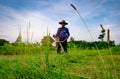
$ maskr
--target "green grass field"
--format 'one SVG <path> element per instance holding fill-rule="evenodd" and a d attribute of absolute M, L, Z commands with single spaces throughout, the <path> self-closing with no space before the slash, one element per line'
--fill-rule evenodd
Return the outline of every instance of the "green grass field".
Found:
<path fill-rule="evenodd" d="M 69 49 L 69 53 L 63 54 L 57 54 L 55 48 L 51 49 L 47 47 L 42 48 L 35 46 L 37 47 L 32 47 L 31 45 L 31 48 L 27 47 L 23 50 L 20 48 L 22 46 L 15 48 L 13 48 L 19 50 L 20 53 L 18 53 L 11 48 L 7 49 L 7 51 L 2 50 L 3 54 L 0 55 L 0 79 L 120 79 L 120 46 L 113 47 L 109 49 L 105 49 L 99 50 L 98 51 L 94 49 L 95 50 L 83 50 L 75 48 L 76 49 Z M 6 55 L 6 53 L 9 53 L 9 55 Z M 4 48 L 5 47 L 1 48 L 4 49 Z"/>

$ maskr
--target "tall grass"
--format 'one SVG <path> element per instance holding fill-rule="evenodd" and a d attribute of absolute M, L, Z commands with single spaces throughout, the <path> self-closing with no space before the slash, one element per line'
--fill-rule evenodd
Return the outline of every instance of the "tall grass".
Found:
<path fill-rule="evenodd" d="M 103 57 L 105 61 L 106 66 L 109 73 L 109 76 L 106 72 L 107 75 L 104 75 L 104 69 L 102 65 L 103 65 L 97 54 L 96 50 L 82 50 L 78 51 L 77 49 L 73 50 L 69 50 L 69 54 L 61 54 L 63 55 L 56 54 L 55 50 L 51 51 L 49 51 L 48 60 L 48 62 L 46 62 L 47 57 L 45 54 L 46 49 L 42 50 L 39 50 L 39 53 L 28 54 L 24 55 L 18 55 L 4 56 L 0 56 L 0 78 L 5 79 L 17 79 L 15 78 L 24 79 L 28 78 L 37 79 L 75 79 L 113 79 L 119 79 L 120 77 L 119 73 L 120 73 L 119 67 L 120 65 L 119 60 L 120 62 L 120 48 L 116 49 L 117 48 L 112 48 L 112 56 L 115 60 L 116 66 L 116 71 L 113 67 L 111 57 L 108 50 L 100 50 L 101 54 Z M 117 56 L 116 54 L 117 52 Z"/>
<path fill-rule="evenodd" d="M 96 50 L 99 56 L 99 57 L 103 64 L 102 66 L 103 66 L 104 71 L 103 71 L 106 78 L 106 79 L 111 77 L 110 76 L 109 74 L 111 73 L 107 70 L 107 69 L 104 58 L 102 56 L 98 48 L 96 43 L 94 43 L 97 50 Z M 78 11 L 76 7 L 72 4 L 71 3 L 71 7 L 76 11 L 80 18 L 87 30 L 90 35 L 90 36 L 94 42 L 94 39 L 91 32 L 90 31 L 87 24 L 81 15 Z M 114 60 L 113 63 L 112 65 L 114 65 Z M 106 77 L 106 75 L 107 75 L 107 76 Z"/>
<path fill-rule="evenodd" d="M 112 64 L 111 65 L 115 72 L 116 75 L 117 73 L 117 67 L 116 69 L 117 65 L 116 67 L 117 63 L 116 64 L 115 59 L 112 53 L 113 53 L 111 48 L 109 46 L 108 48 L 109 54 L 111 58 Z M 111 73 L 108 74 L 110 75 L 109 78 L 113 78 L 114 76 L 111 75 Z M 116 76 L 117 79 L 119 79 L 119 76 Z M 108 71 L 110 71 L 109 69 Z"/>
<path fill-rule="evenodd" d="M 113 48 L 99 50 L 100 56 L 101 54 L 103 61 L 104 59 L 104 65 L 96 49 L 92 50 L 85 49 L 85 50 L 78 49 L 74 44 L 74 48 L 70 49 L 68 49 L 69 51 L 69 53 L 65 54 L 61 54 L 61 55 L 56 53 L 55 47 L 50 46 L 50 34 L 47 28 L 47 34 L 46 45 L 41 47 L 40 48 L 39 43 L 31 44 L 30 42 L 30 38 L 32 39 L 33 37 L 33 35 L 30 37 L 30 23 L 29 26 L 27 28 L 27 39 L 26 43 L 22 43 L 22 42 L 15 46 L 13 45 L 6 45 L 1 48 L 3 49 L 0 49 L 0 52 L 5 52 L 3 53 L 1 53 L 0 58 L 0 79 L 119 79 L 120 77 L 120 62 L 119 64 L 120 58 L 120 47 L 111 47 Z M 3 55 L 5 53 L 8 54 L 9 55 Z"/>
<path fill-rule="evenodd" d="M 47 44 L 45 48 L 45 59 L 47 60 L 45 60 L 47 68 L 48 73 L 49 71 L 49 59 L 50 47 L 50 36 L 49 38 L 50 34 L 49 32 L 48 34 L 48 28 L 47 31 L 47 37 L 46 42 Z"/>

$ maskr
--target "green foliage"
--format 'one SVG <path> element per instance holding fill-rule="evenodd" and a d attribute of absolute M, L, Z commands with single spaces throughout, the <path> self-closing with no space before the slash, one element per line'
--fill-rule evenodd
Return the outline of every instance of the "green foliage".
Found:
<path fill-rule="evenodd" d="M 100 24 L 101 30 L 102 28 L 101 33 L 98 38 L 99 39 L 103 42 L 104 40 L 105 34 L 105 30 L 102 25 L 103 24 Z"/>
<path fill-rule="evenodd" d="M 105 31 L 106 30 L 102 30 L 101 33 L 103 33 L 99 35 L 98 39 L 101 39 L 99 40 L 104 41 Z"/>
<path fill-rule="evenodd" d="M 97 41 L 93 42 L 79 41 L 70 41 L 68 44 L 69 49 L 70 48 L 74 48 L 87 49 L 96 49 L 95 43 L 97 45 L 98 49 L 105 49 L 109 47 L 115 46 L 115 42 L 114 41 L 110 41 L 109 45 L 107 42 L 105 42 Z"/>
<path fill-rule="evenodd" d="M 47 51 L 49 53 L 48 56 L 48 62 L 47 64 L 46 61 L 46 49 L 44 48 L 43 50 L 39 50 L 39 52 L 38 54 L 36 50 L 35 53 L 29 54 L 28 53 L 23 55 L 12 55 L 0 56 L 0 79 L 38 79 L 118 79 L 119 77 L 119 68 L 120 62 L 119 64 L 120 58 L 120 53 L 116 55 L 117 52 L 120 52 L 120 48 L 119 46 L 117 47 L 113 47 L 111 48 L 112 52 L 112 57 L 111 54 L 110 55 L 109 50 L 100 50 L 100 52 L 102 55 L 105 61 L 106 71 L 104 69 L 104 65 L 103 65 L 101 60 L 96 52 L 96 50 L 83 50 L 75 49 L 71 50 L 69 54 L 64 54 L 60 55 L 56 54 L 54 50 L 52 52 L 51 50 Z M 111 59 L 114 59 L 115 67 L 113 64 L 113 60 Z M 113 53 L 116 52 L 115 54 Z M 47 66 L 48 63 L 48 67 Z"/>
<path fill-rule="evenodd" d="M 48 40 L 51 47 L 52 45 L 52 44 L 54 41 L 51 36 L 44 36 L 41 41 L 41 42 L 43 46 L 47 46 L 48 42 Z"/>
<path fill-rule="evenodd" d="M 19 56 L 21 57 L 14 56 L 14 58 L 11 58 L 10 56 L 10 58 L 10 62 L 8 58 L 9 58 L 9 57 L 5 57 L 6 58 L 3 57 L 0 61 L 1 61 L 0 66 L 0 78 L 5 79 L 17 79 L 15 78 L 24 79 L 38 78 L 42 77 L 40 73 L 40 70 L 41 62 L 40 58 L 32 56 L 33 57 L 29 56 L 24 56 L 26 57 L 22 56 Z"/>
<path fill-rule="evenodd" d="M 39 47 L 41 46 L 40 45 L 36 43 L 35 44 L 31 44 L 21 43 L 19 44 L 16 43 L 12 44 L 5 44 L 4 46 L 0 46 L 0 54 L 3 55 L 13 55 L 26 54 L 26 53 L 29 54 L 36 53 L 34 52 L 38 53 L 43 49 Z"/>
<path fill-rule="evenodd" d="M 4 39 L 0 39 L 0 46 L 3 46 L 5 44 L 9 44 L 9 41 L 8 41 Z"/>
<path fill-rule="evenodd" d="M 74 41 L 76 40 L 72 37 L 71 36 L 70 41 Z"/>
<path fill-rule="evenodd" d="M 109 45 L 107 42 L 99 42 L 101 41 L 96 42 L 76 41 L 75 41 L 73 37 L 71 38 L 69 44 L 68 42 L 68 47 L 69 53 L 58 55 L 55 50 L 56 48 L 51 46 L 53 40 L 50 36 L 50 35 L 47 30 L 47 36 L 43 37 L 42 41 L 43 45 L 41 47 L 39 42 L 32 44 L 30 42 L 32 40 L 33 36 L 34 35 L 30 36 L 30 21 L 29 24 L 27 28 L 27 34 L 26 38 L 27 38 L 25 43 L 22 42 L 21 29 L 20 30 L 18 37 L 15 43 L 9 44 L 8 43 L 10 42 L 3 39 L 0 40 L 0 79 L 119 79 L 120 75 L 119 76 L 120 71 L 119 66 L 120 68 L 120 62 L 119 64 L 120 58 L 120 46 L 115 46 L 115 45 L 114 41 L 110 41 Z M 95 44 L 97 45 L 98 49 L 102 49 L 100 50 L 96 50 Z M 101 39 L 105 36 L 100 36 L 102 37 Z M 104 33 L 104 30 L 101 32 Z M 104 63 L 103 65 L 103 61 L 104 59 Z M 91 49 L 93 50 L 88 50 Z M 102 60 L 101 58 L 102 56 Z"/>
<path fill-rule="evenodd" d="M 51 46 L 51 39 L 50 35 L 47 30 L 47 37 L 46 35 L 43 39 L 44 44 L 41 47 L 39 42 L 32 44 L 31 44 L 29 39 L 30 35 L 30 23 L 28 28 L 27 26 L 27 40 L 25 43 L 21 42 L 10 44 L 5 44 L 2 46 L 0 46 L 0 79 L 118 79 L 119 77 L 119 68 L 120 62 L 119 64 L 120 59 L 119 54 L 120 56 L 120 47 L 114 47 L 110 48 L 110 47 L 115 45 L 114 42 L 115 41 L 109 43 L 109 45 L 105 42 L 93 42 L 79 41 L 75 41 L 74 38 L 71 38 L 71 40 L 68 44 L 68 47 L 69 53 L 58 55 L 55 50 L 56 48 Z M 96 43 L 97 47 L 102 50 L 96 50 L 95 48 L 95 44 L 93 43 Z M 99 51 L 99 53 L 100 55 L 98 55 L 97 51 Z M 93 49 L 94 50 L 89 50 L 89 49 Z M 103 65 L 103 61 L 104 59 L 104 63 Z M 83 50 L 80 49 L 85 49 Z"/>
<path fill-rule="evenodd" d="M 111 51 L 114 52 L 112 54 L 116 55 L 120 55 L 120 46 L 114 46 L 116 47 L 112 47 Z"/>

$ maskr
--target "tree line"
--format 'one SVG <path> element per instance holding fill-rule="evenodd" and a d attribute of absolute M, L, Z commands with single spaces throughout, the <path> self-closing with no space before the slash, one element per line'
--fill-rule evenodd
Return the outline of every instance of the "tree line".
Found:
<path fill-rule="evenodd" d="M 70 41 L 68 42 L 68 48 L 80 48 L 80 49 L 95 49 L 97 47 L 99 49 L 107 48 L 112 46 L 115 46 L 115 41 L 111 41 L 109 43 L 105 41 L 93 41 L 93 42 L 88 42 L 83 40 L 78 40 L 78 41 L 75 40 L 74 39 L 73 37 L 70 38 Z M 41 42 L 43 46 L 47 45 L 47 41 L 50 44 L 50 46 L 52 46 L 52 44 L 55 41 L 52 39 L 52 37 L 49 36 L 44 36 L 43 39 L 41 40 Z M 0 39 L 0 46 L 4 46 L 5 44 L 11 44 L 9 43 L 10 42 L 4 39 Z M 14 43 L 12 43 L 12 45 L 16 45 L 17 44 L 17 42 Z M 18 43 L 19 43 L 19 42 Z"/>
<path fill-rule="evenodd" d="M 104 41 L 98 41 L 90 42 L 79 40 L 81 41 L 72 41 L 68 42 L 68 46 L 69 48 L 73 48 L 86 49 L 97 49 L 95 48 L 100 49 L 104 49 L 110 47 L 115 46 L 115 41 L 110 41 L 109 43 Z"/>

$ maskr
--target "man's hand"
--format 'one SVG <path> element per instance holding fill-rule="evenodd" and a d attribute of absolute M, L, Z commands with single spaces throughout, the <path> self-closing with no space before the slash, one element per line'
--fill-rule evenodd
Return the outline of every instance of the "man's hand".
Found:
<path fill-rule="evenodd" d="M 61 42 L 61 43 L 65 42 L 68 38 L 67 37 L 62 41 Z"/>
<path fill-rule="evenodd" d="M 56 36 L 57 35 L 53 35 L 54 39 Z"/>

